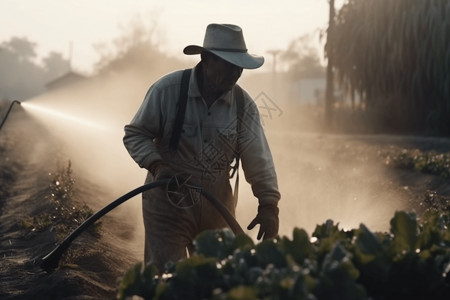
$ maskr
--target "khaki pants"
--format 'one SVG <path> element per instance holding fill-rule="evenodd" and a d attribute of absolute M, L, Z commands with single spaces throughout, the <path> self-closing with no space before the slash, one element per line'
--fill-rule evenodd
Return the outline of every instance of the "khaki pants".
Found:
<path fill-rule="evenodd" d="M 143 215 L 145 230 L 145 263 L 153 262 L 162 272 L 166 263 L 170 261 L 174 262 L 187 257 L 187 248 L 191 253 L 193 249 L 192 242 L 198 234 L 205 230 L 220 229 L 225 227 L 229 227 L 223 217 L 211 203 L 206 199 L 202 197 L 200 201 L 194 206 L 190 208 L 178 208 L 173 206 L 167 198 L 164 188 L 156 188 L 143 193 Z M 211 183 L 203 183 L 203 187 L 217 197 L 217 199 L 223 202 L 233 216 L 235 216 L 235 208 L 236 204 L 233 199 L 232 190 L 228 179 L 219 182 Z M 152 182 L 153 178 L 150 173 L 147 177 L 146 182 Z"/>

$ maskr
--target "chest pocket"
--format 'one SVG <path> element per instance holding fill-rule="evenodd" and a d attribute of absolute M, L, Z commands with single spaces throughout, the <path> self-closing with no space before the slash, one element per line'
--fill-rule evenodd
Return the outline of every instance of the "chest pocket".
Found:
<path fill-rule="evenodd" d="M 186 158 L 197 156 L 200 152 L 202 148 L 200 130 L 199 126 L 195 125 L 183 124 L 181 132 L 178 151 L 182 156 L 186 156 Z"/>
<path fill-rule="evenodd" d="M 237 146 L 237 132 L 236 128 L 220 128 L 222 129 L 217 129 L 218 133 L 218 140 L 219 144 L 221 147 L 226 153 L 228 158 L 231 160 L 236 156 Z"/>

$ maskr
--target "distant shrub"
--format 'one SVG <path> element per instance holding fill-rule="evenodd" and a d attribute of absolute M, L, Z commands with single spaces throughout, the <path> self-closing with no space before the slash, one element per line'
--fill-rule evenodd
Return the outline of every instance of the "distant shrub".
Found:
<path fill-rule="evenodd" d="M 408 149 L 404 149 L 399 153 L 395 153 L 391 156 L 386 157 L 386 164 L 397 168 L 410 169 L 439 176 L 446 179 L 450 179 L 450 153 L 438 153 L 434 151 L 423 152 L 417 149 L 410 150 Z"/>

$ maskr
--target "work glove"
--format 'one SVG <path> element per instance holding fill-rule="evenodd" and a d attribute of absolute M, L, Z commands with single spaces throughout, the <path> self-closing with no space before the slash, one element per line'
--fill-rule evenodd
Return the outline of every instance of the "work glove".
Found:
<path fill-rule="evenodd" d="M 279 211 L 278 207 L 274 204 L 267 204 L 263 205 L 258 205 L 258 214 L 251 222 L 246 229 L 251 230 L 258 224 L 260 225 L 259 230 L 257 237 L 258 241 L 262 238 L 264 240 L 273 238 L 277 236 L 279 227 L 279 222 L 278 215 Z"/>
<path fill-rule="evenodd" d="M 159 162 L 156 162 L 151 166 L 149 170 L 152 174 L 155 180 L 155 181 L 163 179 L 169 179 L 173 178 L 176 174 L 169 165 L 161 161 L 157 161 Z"/>

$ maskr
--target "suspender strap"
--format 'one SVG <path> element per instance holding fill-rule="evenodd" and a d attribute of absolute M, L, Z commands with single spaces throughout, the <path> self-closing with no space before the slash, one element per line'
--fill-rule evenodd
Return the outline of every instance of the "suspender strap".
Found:
<path fill-rule="evenodd" d="M 238 118 L 237 123 L 237 133 L 239 133 L 241 129 L 242 117 L 243 119 L 244 113 L 244 96 L 242 88 L 241 88 L 238 86 L 236 86 L 236 96 L 237 114 Z"/>
<path fill-rule="evenodd" d="M 178 104 L 178 108 L 176 117 L 172 134 L 169 145 L 172 150 L 176 150 L 178 146 L 184 120 L 188 96 L 188 90 L 190 77 L 191 73 L 191 69 L 185 69 L 182 75 L 180 91 Z"/>
<path fill-rule="evenodd" d="M 239 181 L 239 172 L 238 172 L 240 161 L 239 137 L 239 136 L 241 132 L 242 125 L 241 127 L 243 117 L 244 115 L 244 97 L 242 89 L 238 86 L 236 86 L 236 98 L 237 118 L 237 122 L 236 126 L 237 132 L 237 136 L 236 161 L 234 168 L 233 166 L 233 171 L 231 175 L 232 178 L 235 173 L 236 173 L 235 187 L 234 190 L 233 194 L 234 200 L 236 205 L 238 201 Z"/>
<path fill-rule="evenodd" d="M 230 178 L 234 177 L 239 167 L 240 152 L 239 147 L 239 135 L 241 132 L 242 125 L 242 120 L 244 113 L 244 97 L 242 89 L 238 86 L 236 86 L 236 103 L 237 120 L 236 129 L 238 138 L 237 142 L 236 153 L 236 162 L 234 166 L 232 168 L 232 173 L 230 174 Z"/>

